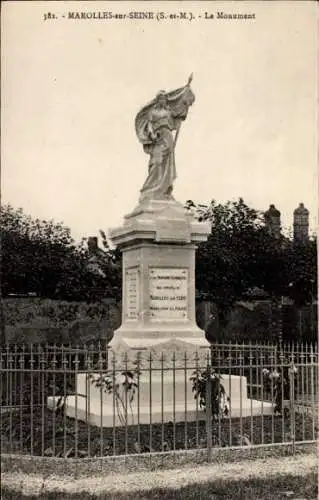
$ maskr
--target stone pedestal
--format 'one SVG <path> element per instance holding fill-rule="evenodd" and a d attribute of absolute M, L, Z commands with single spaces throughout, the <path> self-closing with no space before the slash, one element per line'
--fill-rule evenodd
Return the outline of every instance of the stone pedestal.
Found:
<path fill-rule="evenodd" d="M 138 352 L 141 372 L 137 382 L 139 386 L 132 403 L 127 410 L 127 424 L 204 419 L 206 415 L 199 408 L 194 396 L 190 379 L 196 367 L 206 368 L 209 354 L 209 344 L 203 331 L 196 326 L 195 305 L 195 252 L 197 244 L 206 240 L 211 228 L 209 222 L 197 222 L 187 213 L 182 205 L 172 200 L 147 202 L 139 206 L 125 218 L 124 226 L 109 231 L 112 241 L 121 249 L 123 258 L 123 290 L 122 323 L 112 338 L 109 368 L 117 369 L 119 376 L 123 370 L 134 369 L 134 361 Z M 84 373 L 77 376 L 76 396 L 68 396 L 65 407 L 67 415 L 97 425 L 107 426 L 122 425 L 112 395 L 106 395 L 95 385 L 91 375 Z M 247 383 L 244 377 L 224 375 L 222 382 L 227 394 L 231 384 L 231 415 L 234 417 L 270 413 L 271 405 L 247 399 Z M 53 407 L 55 403 L 51 398 L 48 405 Z"/>
<path fill-rule="evenodd" d="M 208 345 L 204 333 L 196 325 L 195 302 L 195 256 L 196 244 L 206 240 L 211 224 L 195 222 L 185 211 L 184 207 L 175 201 L 152 201 L 146 205 L 140 206 L 125 218 L 124 226 L 109 231 L 113 242 L 121 248 L 123 257 L 123 301 L 121 326 L 115 333 L 110 345 L 116 350 L 123 348 L 146 348 L 157 345 L 159 350 L 166 344 L 176 340 L 196 347 Z"/>
<path fill-rule="evenodd" d="M 110 231 L 111 240 L 122 250 L 123 268 L 122 324 L 115 333 L 110 345 L 116 357 L 124 353 L 128 361 L 135 358 L 136 350 L 144 350 L 140 353 L 139 410 L 136 400 L 133 406 L 135 421 L 138 412 L 141 423 L 165 421 L 195 419 L 196 405 L 190 379 L 195 367 L 195 353 L 197 353 L 197 365 L 206 366 L 209 344 L 205 337 L 205 333 L 196 325 L 195 296 L 195 259 L 196 245 L 206 240 L 211 228 L 210 222 L 200 223 L 187 213 L 181 204 L 173 200 L 158 201 L 152 200 L 137 207 L 131 214 L 127 215 L 123 226 Z"/>

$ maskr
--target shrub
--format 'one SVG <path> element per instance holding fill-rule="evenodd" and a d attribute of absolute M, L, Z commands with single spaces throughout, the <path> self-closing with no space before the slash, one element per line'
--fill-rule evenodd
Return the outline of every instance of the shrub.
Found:
<path fill-rule="evenodd" d="M 275 404 L 274 412 L 280 414 L 284 411 L 283 404 L 286 399 L 287 400 L 291 401 L 291 398 L 295 398 L 296 379 L 298 370 L 295 365 L 290 366 L 278 367 L 271 371 L 267 368 L 263 368 L 263 373 L 264 391 L 268 397 L 272 398 Z"/>
<path fill-rule="evenodd" d="M 229 407 L 227 403 L 229 403 L 229 399 L 226 394 L 224 387 L 221 382 L 222 378 L 220 374 L 218 374 L 209 367 L 204 370 L 198 368 L 194 371 L 190 380 L 192 383 L 192 389 L 195 399 L 198 399 L 200 408 L 207 410 L 207 399 L 209 392 L 211 395 L 211 408 L 212 418 L 216 420 L 220 417 L 227 416 L 229 413 Z"/>

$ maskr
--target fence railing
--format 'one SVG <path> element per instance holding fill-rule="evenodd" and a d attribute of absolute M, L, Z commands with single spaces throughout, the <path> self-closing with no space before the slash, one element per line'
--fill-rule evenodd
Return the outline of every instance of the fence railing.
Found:
<path fill-rule="evenodd" d="M 146 353 L 143 357 L 136 351 L 136 357 L 116 356 L 105 347 L 81 346 L 74 348 L 63 346 L 5 346 L 0 348 L 0 394 L 1 402 L 0 427 L 2 442 L 2 452 L 65 458 L 91 457 L 163 451 L 198 449 L 205 448 L 210 458 L 213 447 L 243 446 L 314 441 L 317 437 L 318 381 L 318 350 L 316 345 L 291 344 L 282 346 L 246 344 L 214 344 L 204 353 Z"/>

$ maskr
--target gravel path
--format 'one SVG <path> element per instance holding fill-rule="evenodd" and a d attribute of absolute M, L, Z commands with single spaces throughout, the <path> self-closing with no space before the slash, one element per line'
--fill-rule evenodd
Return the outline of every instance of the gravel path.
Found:
<path fill-rule="evenodd" d="M 100 494 L 106 491 L 110 493 L 123 492 L 146 491 L 162 487 L 176 489 L 195 483 L 209 481 L 213 479 L 232 480 L 240 480 L 252 478 L 272 477 L 291 474 L 298 476 L 305 475 L 317 470 L 318 462 L 316 454 L 309 455 L 298 455 L 293 457 L 258 459 L 253 461 L 243 461 L 235 463 L 221 463 L 202 466 L 187 467 L 178 469 L 154 472 L 130 473 L 126 475 L 112 474 L 105 476 L 100 475 L 95 477 L 76 479 L 69 477 L 64 478 L 51 476 L 44 479 L 41 475 L 36 475 L 16 473 L 2 473 L 2 484 L 18 491 L 23 491 L 24 495 L 38 494 L 41 490 L 71 493 L 87 492 L 93 494 Z"/>

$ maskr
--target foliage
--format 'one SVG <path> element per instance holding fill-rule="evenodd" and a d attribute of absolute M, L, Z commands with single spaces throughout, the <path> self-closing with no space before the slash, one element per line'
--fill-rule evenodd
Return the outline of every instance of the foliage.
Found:
<path fill-rule="evenodd" d="M 5 297 L 10 293 L 27 293 L 34 292 L 39 296 L 52 296 L 59 282 L 72 264 L 76 248 L 69 229 L 58 223 L 36 219 L 24 213 L 22 209 L 15 209 L 8 204 L 0 208 L 1 222 L 1 243 L 2 273 L 2 292 Z"/>
<path fill-rule="evenodd" d="M 134 414 L 132 405 L 134 400 L 135 394 L 138 387 L 138 379 L 140 372 L 138 364 L 135 361 L 135 367 L 133 371 L 129 370 L 125 370 L 118 373 L 114 370 L 109 370 L 108 372 L 101 374 L 88 374 L 91 381 L 97 388 L 101 388 L 107 395 L 113 395 L 116 411 L 122 426 L 128 425 L 128 405 L 130 409 L 132 420 L 132 425 L 134 425 Z"/>
<path fill-rule="evenodd" d="M 109 248 L 105 233 L 101 232 L 103 248 L 99 252 L 97 265 L 92 266 L 92 256 L 87 248 L 86 239 L 82 240 L 80 244 L 76 244 L 71 235 L 70 229 L 52 220 L 47 221 L 33 218 L 21 209 L 16 209 L 9 205 L 3 205 L 1 209 L 1 254 L 2 260 L 1 287 L 2 295 L 7 296 L 11 294 L 28 295 L 32 294 L 42 298 L 95 302 L 105 297 L 119 298 L 121 287 L 121 261 L 119 253 Z"/>
<path fill-rule="evenodd" d="M 119 302 L 121 295 L 121 259 L 119 251 L 110 249 L 105 234 L 102 230 L 100 232 L 103 248 L 97 248 L 96 252 L 91 252 L 87 246 L 87 239 L 83 238 L 79 245 L 77 245 L 72 265 L 64 275 L 58 284 L 55 291 L 54 298 L 65 300 L 84 301 L 91 303 L 101 302 L 103 305 L 103 299 L 109 297 Z"/>
<path fill-rule="evenodd" d="M 222 376 L 211 370 L 209 366 L 204 370 L 197 368 L 189 379 L 192 383 L 192 390 L 194 393 L 194 398 L 199 401 L 199 408 L 207 410 L 207 395 L 211 393 L 211 413 L 214 420 L 229 414 L 229 409 L 228 405 L 229 399 L 221 382 Z"/>
<path fill-rule="evenodd" d="M 207 242 L 201 244 L 198 249 L 196 264 L 196 286 L 201 297 L 215 302 L 218 306 L 221 323 L 226 323 L 228 313 L 238 299 L 251 287 L 255 286 L 258 274 L 260 258 L 264 248 L 272 242 L 272 238 L 265 229 L 261 213 L 248 207 L 241 198 L 239 201 L 222 204 L 218 204 L 213 200 L 209 206 L 203 205 L 196 205 L 190 201 L 185 205 L 199 221 L 208 220 L 212 223 L 212 230 Z"/>
<path fill-rule="evenodd" d="M 296 244 L 284 236 L 276 238 L 269 232 L 264 222 L 264 214 L 251 208 L 240 197 L 239 200 L 220 204 L 214 200 L 208 205 L 196 204 L 189 200 L 186 204 L 186 208 L 200 221 L 209 220 L 213 226 L 207 242 L 200 244 L 196 255 L 196 286 L 200 300 L 212 300 L 218 307 L 220 324 L 223 329 L 227 323 L 229 312 L 238 300 L 247 299 L 250 290 L 255 288 L 260 289 L 275 302 L 280 301 L 282 296 L 289 296 L 299 305 L 306 304 L 316 297 L 317 281 L 317 265 L 316 258 L 317 250 L 316 239 L 311 239 L 301 244 Z"/>
<path fill-rule="evenodd" d="M 312 303 L 314 299 L 317 300 L 317 289 L 318 285 L 317 280 L 317 239 L 314 237 L 300 244 L 291 242 L 286 246 L 285 257 L 285 271 L 288 276 L 286 290 L 286 295 L 293 299 L 294 303 L 299 307 Z"/>
<path fill-rule="evenodd" d="M 256 277 L 256 285 L 262 287 L 272 298 L 275 302 L 279 303 L 282 296 L 292 299 L 295 305 L 299 308 L 312 303 L 317 297 L 317 243 L 316 238 L 307 240 L 300 244 L 286 238 L 279 242 L 274 241 L 274 243 L 264 247 L 260 257 L 260 263 L 258 267 L 259 273 Z"/>
<path fill-rule="evenodd" d="M 263 369 L 263 383 L 265 395 L 271 398 L 275 404 L 273 412 L 281 414 L 284 410 L 287 414 L 288 409 L 284 407 L 284 401 L 287 400 L 293 403 L 292 399 L 295 399 L 295 394 L 298 368 L 294 365 L 286 366 L 278 367 L 273 370 L 266 368 Z"/>

